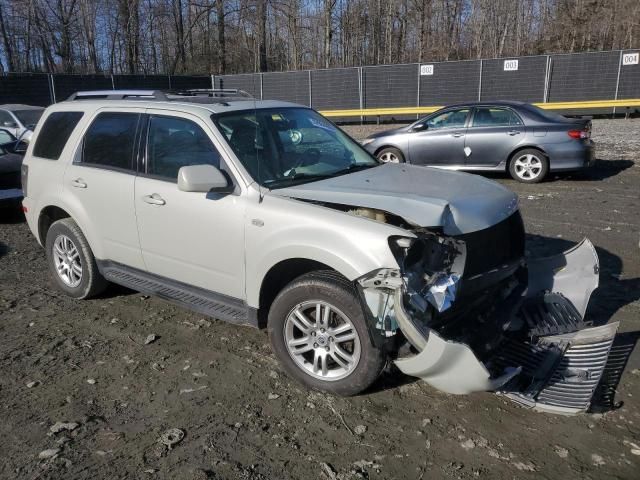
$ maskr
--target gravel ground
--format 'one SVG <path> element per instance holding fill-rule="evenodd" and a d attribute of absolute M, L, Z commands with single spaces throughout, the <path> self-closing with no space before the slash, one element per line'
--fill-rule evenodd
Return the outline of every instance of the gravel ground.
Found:
<path fill-rule="evenodd" d="M 283 374 L 271 352 L 265 332 L 232 326 L 179 309 L 163 301 L 114 287 L 102 298 L 77 303 L 55 291 L 48 277 L 44 254 L 16 209 L 0 210 L 0 473 L 2 479 L 82 479 L 101 478 L 206 479 L 364 478 L 379 479 L 422 478 L 637 478 L 640 465 L 640 354 L 634 349 L 615 394 L 616 408 L 603 413 L 570 417 L 533 413 L 491 393 L 458 396 L 445 395 L 414 379 L 386 373 L 369 392 L 354 398 L 338 398 L 306 390 Z M 621 321 L 618 351 L 630 351 L 640 332 L 640 203 L 640 120 L 594 121 L 594 140 L 599 143 L 596 167 L 586 174 L 556 177 L 539 185 L 521 185 L 500 174 L 491 177 L 518 192 L 528 233 L 528 250 L 535 253 L 558 252 L 587 235 L 597 246 L 601 261 L 601 285 L 592 298 L 589 317 L 597 322 Z M 157 441 L 170 428 L 180 428 L 185 437 L 170 449 Z M 347 127 L 353 136 L 362 137 L 379 127 Z M 150 333 L 157 339 L 144 344 Z"/>

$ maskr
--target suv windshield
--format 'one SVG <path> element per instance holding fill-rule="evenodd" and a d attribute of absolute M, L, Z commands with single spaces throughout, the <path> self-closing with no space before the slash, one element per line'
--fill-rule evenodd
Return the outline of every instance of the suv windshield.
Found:
<path fill-rule="evenodd" d="M 242 111 L 211 116 L 212 118 L 245 168 L 256 181 L 267 188 L 280 188 L 344 174 L 357 170 L 378 166 L 379 162 L 333 124 L 314 111 L 306 108 L 274 108 Z"/>
<path fill-rule="evenodd" d="M 41 117 L 45 109 L 41 110 L 15 110 L 12 112 L 25 127 L 34 127 L 37 123 Z"/>

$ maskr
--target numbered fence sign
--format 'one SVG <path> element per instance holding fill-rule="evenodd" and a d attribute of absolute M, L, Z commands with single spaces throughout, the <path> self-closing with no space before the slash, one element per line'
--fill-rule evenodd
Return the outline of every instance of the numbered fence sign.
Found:
<path fill-rule="evenodd" d="M 638 51 L 634 53 L 627 53 L 623 54 L 623 65 L 636 65 L 639 63 L 639 59 L 640 55 Z"/>
<path fill-rule="evenodd" d="M 504 63 L 504 71 L 517 71 L 518 69 L 518 61 L 517 59 L 515 60 L 505 60 Z"/>
<path fill-rule="evenodd" d="M 432 65 L 421 65 L 420 68 L 420 75 L 433 75 L 434 71 L 434 65 L 430 64 Z"/>

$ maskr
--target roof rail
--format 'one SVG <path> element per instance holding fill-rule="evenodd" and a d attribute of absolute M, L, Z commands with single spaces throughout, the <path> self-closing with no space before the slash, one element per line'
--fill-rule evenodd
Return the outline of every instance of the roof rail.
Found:
<path fill-rule="evenodd" d="M 69 101 L 80 100 L 94 100 L 98 99 L 119 100 L 130 99 L 134 100 L 138 99 L 143 100 L 167 100 L 165 93 L 159 90 L 97 90 L 93 91 L 81 91 L 73 93 L 67 100 Z"/>
<path fill-rule="evenodd" d="M 168 94 L 184 97 L 195 96 L 218 98 L 222 98 L 239 97 L 253 99 L 252 95 L 245 91 L 240 89 L 187 89 L 185 90 L 179 90 L 168 92 Z"/>

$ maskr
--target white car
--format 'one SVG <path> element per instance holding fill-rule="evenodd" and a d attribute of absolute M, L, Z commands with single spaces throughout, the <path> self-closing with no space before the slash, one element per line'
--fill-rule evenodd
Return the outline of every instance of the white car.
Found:
<path fill-rule="evenodd" d="M 18 104 L 5 104 L 0 106 L 0 127 L 4 128 L 17 138 L 24 142 L 28 143 L 31 139 L 35 127 L 44 112 L 44 107 Z"/>
<path fill-rule="evenodd" d="M 602 373 L 617 324 L 585 329 L 584 316 L 589 298 L 598 283 L 598 258 L 587 239 L 566 254 L 532 261 L 524 258 L 525 234 L 515 194 L 495 182 L 467 174 L 406 165 L 381 164 L 337 127 L 310 108 L 283 102 L 250 100 L 214 91 L 171 95 L 147 91 L 83 92 L 48 108 L 27 151 L 23 168 L 24 208 L 30 229 L 45 249 L 53 278 L 60 289 L 78 299 L 97 295 L 110 281 L 153 294 L 215 318 L 268 329 L 273 350 L 289 374 L 310 387 L 348 396 L 369 388 L 389 360 L 401 370 L 451 394 L 497 389 L 525 405 L 568 413 L 585 410 Z"/>

